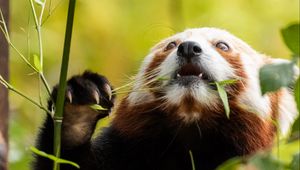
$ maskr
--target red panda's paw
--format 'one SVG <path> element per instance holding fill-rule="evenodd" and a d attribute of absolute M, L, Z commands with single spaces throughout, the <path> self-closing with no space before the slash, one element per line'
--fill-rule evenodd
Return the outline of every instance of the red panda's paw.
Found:
<path fill-rule="evenodd" d="M 72 147 L 80 145 L 85 143 L 89 141 L 94 131 L 96 124 L 98 120 L 109 115 L 114 104 L 115 97 L 112 93 L 112 88 L 110 84 L 107 79 L 103 76 L 92 72 L 86 71 L 81 75 L 73 76 L 67 83 L 66 96 L 64 110 L 62 132 L 63 136 L 62 141 L 65 147 Z M 55 100 L 57 95 L 57 87 L 55 87 L 52 94 L 53 100 Z"/>
<path fill-rule="evenodd" d="M 84 105 L 90 106 L 96 110 L 103 113 L 102 115 L 108 115 L 114 105 L 115 96 L 112 92 L 112 87 L 107 79 L 103 76 L 89 71 L 85 71 L 82 75 L 78 75 L 74 76 L 67 81 L 67 83 L 65 105 L 83 106 Z M 55 102 L 57 95 L 57 85 L 52 92 L 52 97 Z M 102 106 L 98 108 L 96 105 Z"/>

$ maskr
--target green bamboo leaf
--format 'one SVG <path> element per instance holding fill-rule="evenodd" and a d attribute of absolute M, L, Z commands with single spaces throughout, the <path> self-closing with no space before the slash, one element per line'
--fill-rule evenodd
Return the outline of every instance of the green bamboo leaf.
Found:
<path fill-rule="evenodd" d="M 273 146 L 271 151 L 270 154 L 274 157 L 278 159 L 283 163 L 287 165 L 291 163 L 293 159 L 293 157 L 298 151 L 299 153 L 300 140 L 289 141 L 285 140 L 288 138 L 281 138 L 279 142 L 275 141 L 278 143 Z"/>
<path fill-rule="evenodd" d="M 41 151 L 36 148 L 32 146 L 31 145 L 30 149 L 32 152 L 38 155 L 49 159 L 52 160 L 57 163 L 62 164 L 68 164 L 73 166 L 79 169 L 81 167 L 78 164 L 74 163 L 74 162 L 59 158 L 53 155 L 45 153 L 46 152 Z"/>
<path fill-rule="evenodd" d="M 190 160 L 191 160 L 192 170 L 196 170 L 194 161 L 193 154 L 191 150 L 189 150 Z"/>
<path fill-rule="evenodd" d="M 213 85 L 217 85 L 215 84 L 217 83 L 222 86 L 231 85 L 229 84 L 234 84 L 239 80 L 235 79 L 227 79 L 229 80 L 224 80 L 222 81 L 209 83 L 209 84 Z"/>
<path fill-rule="evenodd" d="M 299 51 L 300 45 L 299 43 L 300 39 L 299 40 L 300 25 L 298 22 L 297 24 L 293 24 L 281 30 L 281 33 L 285 43 L 289 49 L 299 57 L 300 53 Z"/>
<path fill-rule="evenodd" d="M 90 105 L 90 108 L 95 109 L 93 110 L 100 111 L 106 110 L 108 109 L 104 108 L 101 106 L 97 104 L 92 104 L 94 105 Z"/>
<path fill-rule="evenodd" d="M 233 79 L 227 79 L 229 80 L 219 81 L 218 84 L 222 86 L 233 84 L 234 84 L 239 80 Z"/>
<path fill-rule="evenodd" d="M 291 63 L 271 64 L 266 65 L 261 68 L 259 72 L 260 85 L 262 94 L 263 95 L 267 92 L 275 91 L 282 87 L 287 87 L 293 84 L 294 78 L 294 72 L 293 67 L 294 65 L 291 61 Z"/>
<path fill-rule="evenodd" d="M 220 85 L 219 82 L 215 82 L 215 83 L 217 87 L 218 92 L 224 106 L 225 111 L 227 118 L 229 118 L 230 112 L 230 108 L 229 106 L 227 94 L 225 90 L 224 86 Z"/>
<path fill-rule="evenodd" d="M 40 61 L 38 56 L 34 54 L 33 56 L 34 62 L 34 66 L 37 70 L 38 72 L 42 72 L 42 69 Z"/>

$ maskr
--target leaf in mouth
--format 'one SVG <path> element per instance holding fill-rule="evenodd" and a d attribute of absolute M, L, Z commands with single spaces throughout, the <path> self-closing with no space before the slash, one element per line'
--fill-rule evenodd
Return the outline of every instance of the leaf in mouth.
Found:
<path fill-rule="evenodd" d="M 230 111 L 230 109 L 228 99 L 227 93 L 225 89 L 225 86 L 228 85 L 236 83 L 239 80 L 233 79 L 230 79 L 222 81 L 218 82 L 215 82 L 211 84 L 215 84 L 217 88 L 218 93 L 221 99 L 224 106 L 225 112 L 228 119 L 229 119 Z"/>
<path fill-rule="evenodd" d="M 224 85 L 222 85 L 217 82 L 215 82 L 215 83 L 217 87 L 218 92 L 224 106 L 225 112 L 228 119 L 229 119 L 230 111 L 230 109 L 228 101 L 228 97 L 224 87 Z"/>

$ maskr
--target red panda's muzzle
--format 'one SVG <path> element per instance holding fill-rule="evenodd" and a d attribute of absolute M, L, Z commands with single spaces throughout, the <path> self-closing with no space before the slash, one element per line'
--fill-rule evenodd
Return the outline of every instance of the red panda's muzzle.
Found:
<path fill-rule="evenodd" d="M 174 78 L 176 82 L 180 84 L 185 86 L 190 84 L 199 82 L 210 83 L 214 82 L 214 79 L 210 76 L 208 72 L 202 68 L 201 67 L 199 64 L 189 63 L 187 63 L 180 67 L 177 71 Z"/>

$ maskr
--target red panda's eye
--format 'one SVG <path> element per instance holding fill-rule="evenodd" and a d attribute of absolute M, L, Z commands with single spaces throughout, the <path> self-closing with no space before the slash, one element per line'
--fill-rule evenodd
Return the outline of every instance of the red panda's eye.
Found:
<path fill-rule="evenodd" d="M 229 52 L 230 48 L 228 44 L 224 42 L 218 42 L 215 46 L 223 51 L 227 52 L 228 50 Z"/>
<path fill-rule="evenodd" d="M 174 41 L 173 41 L 169 43 L 164 50 L 167 51 L 172 49 L 176 47 L 177 45 L 178 44 Z"/>

